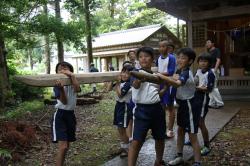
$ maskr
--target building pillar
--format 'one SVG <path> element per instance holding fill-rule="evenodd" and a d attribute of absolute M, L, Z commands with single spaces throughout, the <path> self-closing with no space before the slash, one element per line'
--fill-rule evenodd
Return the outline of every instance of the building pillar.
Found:
<path fill-rule="evenodd" d="M 193 42 L 192 31 L 192 8 L 189 8 L 188 13 L 187 28 L 188 36 L 187 34 L 188 47 L 193 48 L 193 44 L 192 40 Z"/>

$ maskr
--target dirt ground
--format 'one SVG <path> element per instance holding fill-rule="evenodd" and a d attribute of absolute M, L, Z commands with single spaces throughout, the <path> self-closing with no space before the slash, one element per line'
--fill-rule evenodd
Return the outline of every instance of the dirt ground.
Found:
<path fill-rule="evenodd" d="M 112 126 L 114 103 L 115 105 L 114 96 L 114 92 L 104 94 L 104 99 L 100 101 L 100 103 L 92 105 L 87 105 L 76 108 L 77 126 L 77 141 L 71 144 L 71 146 L 67 156 L 66 165 L 93 166 L 101 165 L 115 156 L 119 154 L 119 140 L 117 136 L 116 128 Z M 250 107 L 244 107 L 232 120 L 231 122 L 227 124 L 211 143 L 212 151 L 208 156 L 202 158 L 203 165 L 207 165 L 211 166 L 218 165 L 226 165 L 245 166 L 250 165 Z M 35 136 L 25 149 L 17 146 L 9 150 L 14 152 L 18 147 L 16 159 L 15 157 L 16 162 L 9 161 L 6 165 L 41 166 L 47 166 L 54 165 L 54 158 L 56 154 L 57 144 L 52 144 L 50 138 L 50 120 L 54 111 L 53 106 L 47 106 L 42 110 L 31 114 L 29 113 L 23 118 L 18 120 L 22 123 L 29 124 L 36 132 Z M 0 145 L 4 143 L 0 141 Z"/>
<path fill-rule="evenodd" d="M 211 143 L 212 150 L 209 154 L 208 156 L 202 158 L 203 165 L 206 166 L 219 166 L 223 165 L 238 166 L 249 166 L 250 164 L 250 108 L 248 103 L 248 106 L 243 106 L 239 113 L 229 122 L 215 138 Z"/>

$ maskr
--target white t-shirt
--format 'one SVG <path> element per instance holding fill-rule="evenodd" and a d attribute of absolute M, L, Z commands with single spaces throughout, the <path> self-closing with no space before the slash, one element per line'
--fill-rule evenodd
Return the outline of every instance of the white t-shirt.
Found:
<path fill-rule="evenodd" d="M 58 99 L 57 99 L 57 104 L 55 106 L 56 109 L 70 110 L 74 110 L 76 105 L 77 92 L 76 94 L 74 91 L 74 89 L 72 85 L 68 86 L 64 86 L 64 89 L 67 100 L 67 104 L 65 105 Z M 56 86 L 54 89 L 55 96 L 58 98 L 59 98 L 60 96 L 60 92 L 58 88 Z"/>
<path fill-rule="evenodd" d="M 159 91 L 159 85 L 157 84 L 152 83 L 148 82 L 142 82 L 139 89 L 134 89 L 136 88 L 132 87 L 132 99 L 134 103 L 145 104 L 154 104 L 160 102 Z M 142 72 L 147 73 L 147 72 L 143 70 L 139 70 L 139 72 Z"/>

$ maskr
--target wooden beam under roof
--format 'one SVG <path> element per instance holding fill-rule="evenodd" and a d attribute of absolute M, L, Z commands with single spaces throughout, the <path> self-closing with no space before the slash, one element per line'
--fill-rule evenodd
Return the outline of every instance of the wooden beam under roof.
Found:
<path fill-rule="evenodd" d="M 246 15 L 250 15 L 250 5 L 247 5 L 243 6 L 237 6 L 239 7 L 228 6 L 217 8 L 213 10 L 204 11 L 198 12 L 193 12 L 192 15 L 193 21 L 207 20 L 210 19 L 220 18 L 234 16 Z"/>

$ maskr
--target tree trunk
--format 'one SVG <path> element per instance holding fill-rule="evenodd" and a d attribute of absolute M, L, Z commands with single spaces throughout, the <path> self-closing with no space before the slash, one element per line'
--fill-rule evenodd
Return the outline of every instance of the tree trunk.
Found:
<path fill-rule="evenodd" d="M 110 17 L 114 19 L 114 12 L 115 4 L 115 0 L 110 0 Z"/>
<path fill-rule="evenodd" d="M 9 89 L 10 91 L 10 85 L 8 77 L 7 68 L 7 64 L 6 57 L 7 51 L 6 53 L 4 39 L 2 33 L 0 33 L 0 112 L 4 109 L 6 100 L 6 96 L 8 92 Z"/>
<path fill-rule="evenodd" d="M 60 62 L 64 61 L 64 50 L 62 38 L 61 39 L 60 34 L 57 33 L 56 36 L 57 43 L 58 53 L 58 62 Z M 60 4 L 60 0 L 55 0 L 55 10 L 56 18 L 61 20 Z"/>
<path fill-rule="evenodd" d="M 92 45 L 92 39 L 91 26 L 90 13 L 89 4 L 89 0 L 84 0 L 84 6 L 86 25 L 87 42 L 87 46 L 88 62 L 88 66 L 89 64 L 88 68 L 88 70 L 90 65 L 93 61 Z"/>
<path fill-rule="evenodd" d="M 33 71 L 33 61 L 32 52 L 32 48 L 28 48 L 27 52 L 28 54 L 28 58 L 31 71 L 32 69 Z"/>
<path fill-rule="evenodd" d="M 45 43 L 45 62 L 46 70 L 46 74 L 50 74 L 50 67 L 51 69 L 50 64 L 50 56 L 51 58 L 50 52 L 50 48 L 49 43 L 50 43 L 49 39 L 49 35 L 45 35 L 44 37 Z M 47 4 L 45 4 L 44 7 L 44 12 L 48 20 L 48 11 Z"/>

